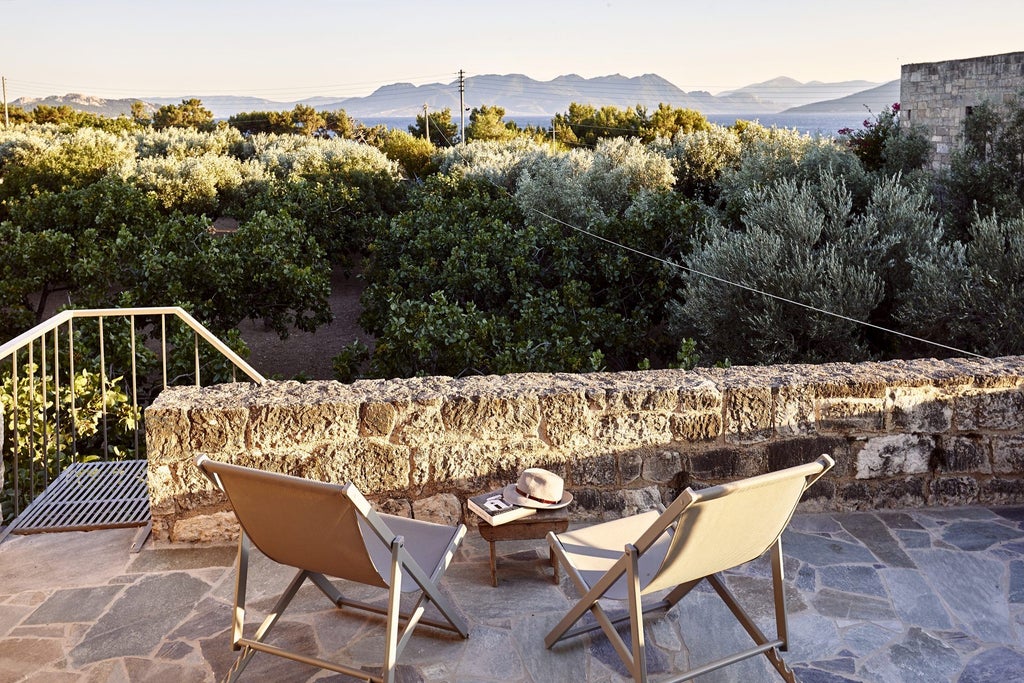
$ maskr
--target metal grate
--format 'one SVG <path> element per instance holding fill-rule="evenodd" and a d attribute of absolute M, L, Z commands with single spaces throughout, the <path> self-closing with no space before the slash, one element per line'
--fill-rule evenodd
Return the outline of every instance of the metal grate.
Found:
<path fill-rule="evenodd" d="M 149 500 L 146 476 L 147 460 L 74 463 L 58 476 L 12 523 L 6 532 L 24 534 L 61 531 L 75 531 L 140 526 L 150 524 Z"/>

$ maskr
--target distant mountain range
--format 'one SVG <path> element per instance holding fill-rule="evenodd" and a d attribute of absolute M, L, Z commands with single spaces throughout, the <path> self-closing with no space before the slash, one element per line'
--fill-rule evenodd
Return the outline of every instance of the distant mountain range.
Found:
<path fill-rule="evenodd" d="M 616 75 L 588 78 L 572 74 L 561 76 L 549 81 L 538 81 L 521 74 L 472 76 L 465 79 L 465 107 L 470 108 L 491 105 L 503 106 L 509 116 L 543 117 L 566 112 L 571 102 L 625 108 L 641 104 L 652 110 L 660 103 L 697 110 L 706 115 L 729 115 L 746 116 L 796 112 L 816 113 L 875 112 L 899 100 L 899 80 L 881 84 L 864 81 L 826 83 L 815 81 L 805 83 L 782 77 L 714 95 L 704 91 L 684 91 L 656 74 L 631 77 Z M 220 119 L 243 112 L 288 110 L 301 103 L 321 110 L 344 110 L 354 118 L 412 117 L 422 112 L 425 104 L 432 112 L 449 107 L 458 119 L 459 101 L 458 82 L 417 85 L 400 83 L 383 86 L 367 96 L 342 98 L 319 96 L 298 101 L 284 102 L 252 97 L 218 95 L 145 98 L 145 102 L 153 108 L 196 97 Z M 110 100 L 78 94 L 41 98 L 19 98 L 11 103 L 26 109 L 33 109 L 40 104 L 55 106 L 65 104 L 79 110 L 111 116 L 128 115 L 134 98 Z"/>

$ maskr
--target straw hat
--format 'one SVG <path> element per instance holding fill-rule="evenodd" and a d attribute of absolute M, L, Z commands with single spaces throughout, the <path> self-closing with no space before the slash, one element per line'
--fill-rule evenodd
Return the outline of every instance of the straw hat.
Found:
<path fill-rule="evenodd" d="M 572 494 L 564 491 L 564 483 L 561 477 L 549 471 L 539 468 L 528 468 L 521 473 L 516 484 L 508 484 L 503 491 L 503 498 L 507 501 L 521 506 L 542 509 L 555 509 L 567 506 L 573 499 Z"/>

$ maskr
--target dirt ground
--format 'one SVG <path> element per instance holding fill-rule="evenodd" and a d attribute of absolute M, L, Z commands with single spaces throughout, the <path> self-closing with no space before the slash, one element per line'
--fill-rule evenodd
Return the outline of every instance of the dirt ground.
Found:
<path fill-rule="evenodd" d="M 330 303 L 334 318 L 333 323 L 312 333 L 293 331 L 287 339 L 281 340 L 275 332 L 264 328 L 261 322 L 244 321 L 240 326 L 241 333 L 251 350 L 250 365 L 267 378 L 290 379 L 300 374 L 309 379 L 333 379 L 332 358 L 339 353 L 342 347 L 358 339 L 373 349 L 373 339 L 358 326 L 357 319 L 361 311 L 359 299 L 366 283 L 353 272 L 347 278 L 341 268 L 336 268 L 332 275 L 332 291 Z"/>

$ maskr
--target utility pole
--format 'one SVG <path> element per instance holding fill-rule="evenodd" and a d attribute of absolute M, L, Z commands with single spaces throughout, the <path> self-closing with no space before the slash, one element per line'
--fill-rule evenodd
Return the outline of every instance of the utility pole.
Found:
<path fill-rule="evenodd" d="M 461 129 L 460 140 L 462 145 L 465 145 L 465 107 L 464 98 L 465 86 L 464 71 L 460 69 L 459 74 L 460 113 L 461 123 Z"/>
<path fill-rule="evenodd" d="M 6 87 L 6 77 L 0 77 L 0 81 L 2 81 L 2 92 L 4 112 L 4 129 L 9 128 L 9 122 L 8 109 Z"/>
<path fill-rule="evenodd" d="M 425 136 L 428 143 L 430 140 L 429 122 L 428 107 L 426 103 L 423 106 L 424 114 Z"/>

